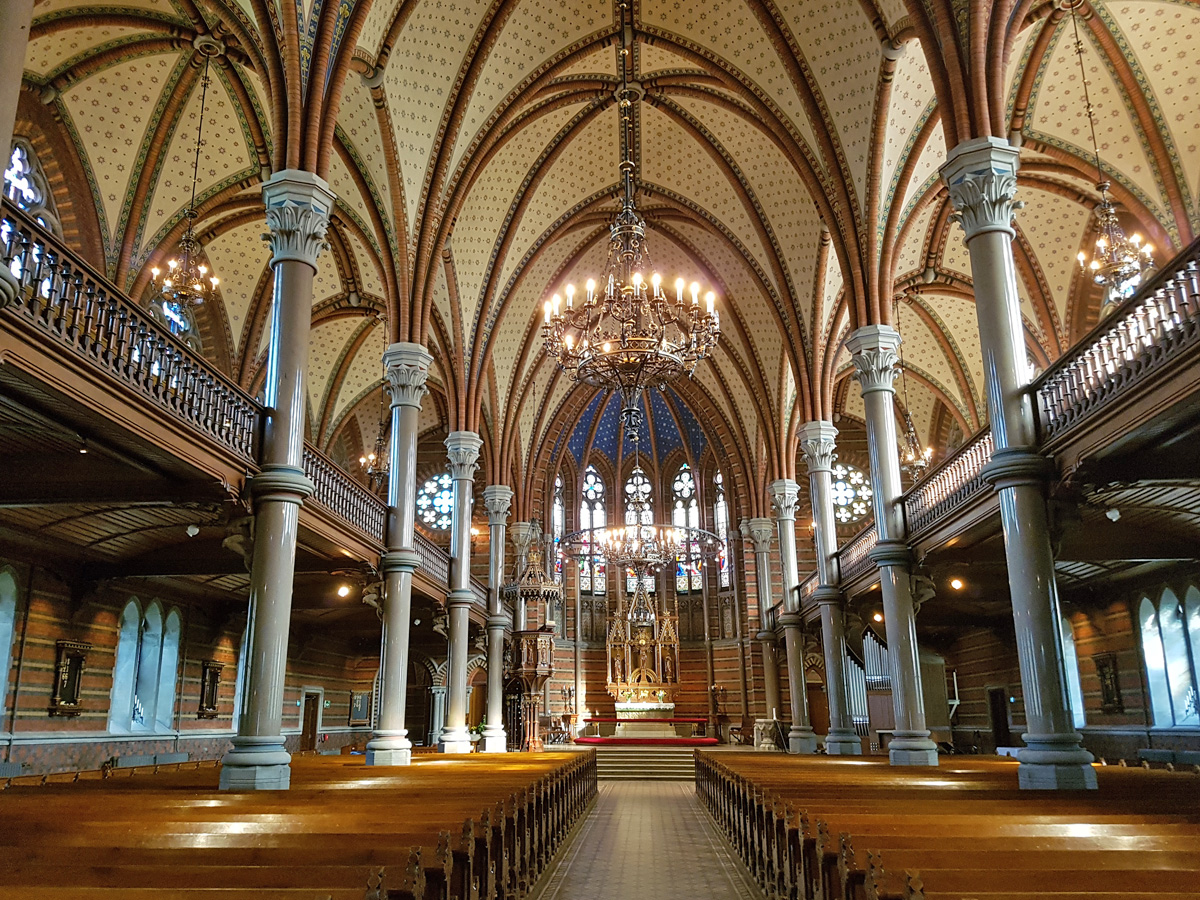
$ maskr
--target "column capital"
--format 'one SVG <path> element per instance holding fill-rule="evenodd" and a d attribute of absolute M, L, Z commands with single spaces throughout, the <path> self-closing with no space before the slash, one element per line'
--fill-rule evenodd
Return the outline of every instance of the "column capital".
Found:
<path fill-rule="evenodd" d="M 794 480 L 785 478 L 774 481 L 770 486 L 772 503 L 777 512 L 777 518 L 781 520 L 795 520 L 795 512 L 799 497 L 799 484 Z"/>
<path fill-rule="evenodd" d="M 473 480 L 474 474 L 478 467 L 479 450 L 483 443 L 482 439 L 478 434 L 468 431 L 454 431 L 449 434 L 444 443 L 447 450 L 451 476 L 456 480 Z"/>
<path fill-rule="evenodd" d="M 1003 139 L 990 136 L 964 141 L 950 151 L 946 162 L 939 170 L 947 186 L 955 212 L 952 219 L 962 225 L 966 242 L 983 233 L 998 231 L 1006 233 L 1011 239 L 1015 234 L 1012 225 L 1014 211 L 1022 205 L 1015 201 L 1019 163 L 1019 150 Z"/>
<path fill-rule="evenodd" d="M 516 522 L 508 527 L 514 544 L 519 554 L 527 553 L 539 530 L 535 522 Z"/>
<path fill-rule="evenodd" d="M 487 510 L 489 526 L 503 526 L 507 524 L 507 520 L 511 510 L 511 504 L 514 494 L 513 488 L 505 485 L 490 485 L 484 489 L 482 496 Z"/>
<path fill-rule="evenodd" d="M 901 339 L 898 331 L 894 327 L 883 325 L 870 325 L 854 330 L 847 339 L 846 344 L 851 353 L 855 371 L 854 377 L 858 380 L 863 394 L 878 391 L 894 392 L 894 381 L 899 373 L 898 365 L 899 361 L 898 351 Z"/>
<path fill-rule="evenodd" d="M 426 383 L 433 357 L 424 346 L 414 343 L 403 342 L 390 344 L 384 352 L 383 361 L 386 370 L 387 388 L 392 406 L 408 406 L 420 409 L 422 397 L 427 393 Z"/>
<path fill-rule="evenodd" d="M 832 422 L 818 420 L 805 423 L 799 430 L 800 447 L 809 472 L 831 471 L 836 455 L 836 439 L 838 431 Z"/>
<path fill-rule="evenodd" d="M 324 180 L 312 173 L 293 169 L 276 171 L 263 185 L 263 196 L 269 232 L 263 236 L 272 248 L 272 265 L 287 261 L 304 262 L 316 271 L 319 254 L 328 246 L 324 238 L 336 196 Z"/>
<path fill-rule="evenodd" d="M 747 524 L 747 535 L 752 542 L 756 553 L 762 553 L 769 552 L 772 538 L 775 536 L 776 530 L 774 522 L 770 518 L 758 517 L 742 521 Z"/>

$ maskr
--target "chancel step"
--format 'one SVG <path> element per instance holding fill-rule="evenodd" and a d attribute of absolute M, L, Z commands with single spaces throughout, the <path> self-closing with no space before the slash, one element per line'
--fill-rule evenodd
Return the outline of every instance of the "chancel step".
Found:
<path fill-rule="evenodd" d="M 695 774 L 693 748 L 654 747 L 597 747 L 597 776 L 599 780 L 620 780 L 693 781 Z"/>

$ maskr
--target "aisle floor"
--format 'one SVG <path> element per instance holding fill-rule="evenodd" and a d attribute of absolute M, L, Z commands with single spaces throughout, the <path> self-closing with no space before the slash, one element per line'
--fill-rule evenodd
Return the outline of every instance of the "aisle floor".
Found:
<path fill-rule="evenodd" d="M 623 900 L 659 900 L 666 897 L 685 897 L 691 900 L 761 900 L 761 894 L 741 862 L 695 797 L 695 785 L 685 782 L 618 782 L 600 782 L 598 799 L 584 821 L 580 823 L 531 896 L 533 900 L 589 900 L 593 898 L 619 898 Z"/>

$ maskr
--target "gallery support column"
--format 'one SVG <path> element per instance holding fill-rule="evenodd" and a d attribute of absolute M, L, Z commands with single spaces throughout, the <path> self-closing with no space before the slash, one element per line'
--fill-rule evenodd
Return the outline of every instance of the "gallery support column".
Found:
<path fill-rule="evenodd" d="M 862 753 L 861 741 L 854 730 L 849 701 L 845 669 L 846 653 L 843 598 L 839 588 L 840 576 L 837 567 L 837 538 L 832 496 L 832 466 L 835 459 L 837 430 L 830 421 L 812 421 L 801 427 L 799 434 L 801 450 L 808 469 L 811 506 L 813 514 L 819 584 L 814 596 L 820 608 L 830 729 L 824 743 L 828 755 L 858 755 Z"/>
<path fill-rule="evenodd" d="M 487 701 L 486 722 L 483 738 L 483 752 L 506 753 L 507 741 L 503 720 L 504 698 L 504 633 L 510 622 L 504 614 L 500 592 L 504 576 L 506 528 L 514 492 L 510 486 L 492 485 L 484 489 L 483 496 L 488 515 L 489 531 L 489 616 L 487 622 Z"/>
<path fill-rule="evenodd" d="M 938 765 L 937 751 L 926 727 L 911 581 L 911 553 L 906 542 L 895 418 L 894 381 L 898 373 L 899 332 L 889 326 L 865 326 L 851 333 L 847 341 L 864 401 L 874 509 L 878 540 L 869 556 L 879 568 L 896 728 L 889 744 L 889 757 L 893 765 Z"/>
<path fill-rule="evenodd" d="M 23 76 L 24 65 L 32 18 L 33 0 L 0 0 L 0 21 L 5 24 L 0 30 L 0 148 L 3 152 L 3 169 L 7 169 L 10 159 L 13 134 Z M 6 266 L 0 266 L 0 308 L 5 307 L 15 299 L 19 286 L 18 280 Z"/>
<path fill-rule="evenodd" d="M 1037 452 L 1034 417 L 1028 385 L 1029 375 L 1011 242 L 1015 235 L 1012 223 L 1020 152 L 1004 140 L 989 137 L 966 141 L 953 149 L 941 170 L 966 241 L 970 257 L 994 451 L 982 474 L 998 493 L 1028 730 L 1019 757 L 1019 783 L 1022 788 L 1095 789 L 1097 785 L 1091 754 L 1084 750 L 1073 722 L 1063 660 L 1059 606 L 1044 487 L 1054 471 L 1052 462 Z"/>
<path fill-rule="evenodd" d="M 450 581 L 446 604 L 448 612 L 448 645 L 446 722 L 441 737 L 444 753 L 469 753 L 472 748 L 466 721 L 467 709 L 467 663 L 469 632 L 469 609 L 474 599 L 470 586 L 470 533 L 472 512 L 474 476 L 482 440 L 477 433 L 465 431 L 450 432 L 445 441 L 453 485 L 453 502 L 451 526 Z"/>
<path fill-rule="evenodd" d="M 421 557 L 413 548 L 415 520 L 417 445 L 420 410 L 432 357 L 423 346 L 413 343 L 397 343 L 389 346 L 383 356 L 391 404 L 391 428 L 389 450 L 387 548 L 380 561 L 384 586 L 383 596 L 379 702 L 375 729 L 366 746 L 366 764 L 371 765 L 408 765 L 411 761 L 411 741 L 407 738 L 406 711 L 412 579 Z"/>
<path fill-rule="evenodd" d="M 797 591 L 798 583 L 798 565 L 795 538 L 795 511 L 799 494 L 799 484 L 791 479 L 778 479 L 771 484 L 771 498 L 777 513 L 776 522 L 778 531 L 783 579 L 783 613 L 779 622 L 784 628 L 788 670 L 791 724 L 788 737 L 789 751 L 795 753 L 815 753 L 818 742 L 809 720 L 801 619 Z"/>
<path fill-rule="evenodd" d="M 756 588 L 759 619 L 759 629 L 754 638 L 760 643 L 763 658 L 766 713 L 765 718 L 771 721 L 777 721 L 780 694 L 773 624 L 770 620 L 770 609 L 773 604 L 770 571 L 770 552 L 771 540 L 775 533 L 775 526 L 771 519 L 759 517 L 741 521 L 742 536 L 749 538 L 753 544 L 756 568 Z"/>
<path fill-rule="evenodd" d="M 274 278 L 270 337 L 264 393 L 265 418 L 259 473 L 248 479 L 255 515 L 249 603 L 247 648 L 249 655 L 242 712 L 232 747 L 222 759 L 220 789 L 287 789 L 290 784 L 290 760 L 282 735 L 283 696 L 300 505 L 315 490 L 303 471 L 307 368 L 314 278 L 335 196 L 321 178 L 301 170 L 282 170 L 263 185 Z"/>

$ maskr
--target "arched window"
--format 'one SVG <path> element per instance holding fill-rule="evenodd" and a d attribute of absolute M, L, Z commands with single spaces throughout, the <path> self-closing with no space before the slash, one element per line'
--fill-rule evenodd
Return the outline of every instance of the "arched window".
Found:
<path fill-rule="evenodd" d="M 1164 590 L 1157 605 L 1144 596 L 1139 606 L 1139 619 L 1142 631 L 1142 643 L 1150 694 L 1153 722 L 1156 727 L 1196 726 L 1200 721 L 1194 654 L 1200 638 L 1200 593 L 1193 587 L 1187 591 L 1186 604 L 1181 604 L 1174 592 L 1168 588 Z"/>
<path fill-rule="evenodd" d="M 1076 649 L 1071 621 L 1066 615 L 1062 615 L 1060 621 L 1064 668 L 1075 728 L 1083 728 L 1086 724 L 1083 696 Z"/>
<path fill-rule="evenodd" d="M 653 506 L 653 489 L 649 478 L 641 467 L 637 466 L 632 471 L 624 486 L 625 500 L 624 520 L 626 525 L 652 525 L 654 521 Z M 627 593 L 633 594 L 637 586 L 636 574 L 628 567 L 625 574 L 625 588 Z M 647 572 L 643 579 L 643 585 L 646 591 L 651 593 L 655 591 L 655 576 Z"/>
<path fill-rule="evenodd" d="M 150 603 L 143 613 L 136 599 L 131 599 L 121 615 L 108 722 L 109 730 L 117 732 L 162 731 L 171 730 L 174 707 L 181 619 L 174 610 L 164 619 L 161 606 L 156 602 Z"/>
<path fill-rule="evenodd" d="M 865 473 L 856 467 L 838 462 L 832 469 L 832 501 L 836 518 L 839 523 L 846 524 L 857 522 L 867 516 L 871 508 L 872 491 Z"/>
<path fill-rule="evenodd" d="M 0 572 L 0 668 L 3 676 L 0 680 L 0 712 L 4 711 L 9 678 L 8 677 L 12 661 L 12 649 L 15 633 L 17 598 L 17 583 L 12 573 L 7 570 Z"/>
<path fill-rule="evenodd" d="M 672 523 L 676 528 L 698 529 L 700 525 L 699 507 L 694 478 L 688 464 L 683 463 L 677 473 L 672 484 L 673 505 L 672 510 Z M 702 573 L 699 565 L 700 559 L 699 546 L 693 541 L 685 541 L 684 552 L 677 557 L 676 578 L 676 593 L 685 593 L 702 590 Z"/>
<path fill-rule="evenodd" d="M 605 485 L 594 467 L 590 466 L 585 470 L 581 493 L 580 516 L 580 530 L 605 528 L 607 524 L 605 501 Z M 580 559 L 579 566 L 580 592 L 602 595 L 606 593 L 606 573 L 603 559 L 585 552 Z"/>
<path fill-rule="evenodd" d="M 427 480 L 418 493 L 416 504 L 421 523 L 433 530 L 448 530 L 451 525 L 451 517 L 453 506 L 453 481 L 448 473 L 442 473 Z"/>
<path fill-rule="evenodd" d="M 554 484 L 554 490 L 551 513 L 551 529 L 554 548 L 554 580 L 561 582 L 562 578 L 563 561 L 560 546 L 561 541 L 565 533 L 565 519 L 564 488 L 563 480 L 561 475 L 557 475 Z"/>
<path fill-rule="evenodd" d="M 53 209 L 50 193 L 31 145 L 17 137 L 4 174 L 4 195 L 18 208 L 28 213 L 41 225 L 49 231 L 58 232 L 58 221 Z"/>
<path fill-rule="evenodd" d="M 729 524 L 729 518 L 728 505 L 723 484 L 723 474 L 718 470 L 714 476 L 714 529 L 721 543 L 718 553 L 717 562 L 720 588 L 729 588 L 731 583 L 726 545 L 728 540 Z"/>

